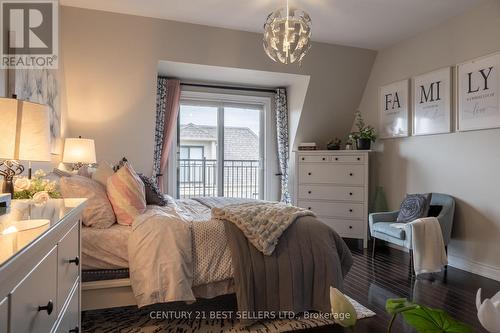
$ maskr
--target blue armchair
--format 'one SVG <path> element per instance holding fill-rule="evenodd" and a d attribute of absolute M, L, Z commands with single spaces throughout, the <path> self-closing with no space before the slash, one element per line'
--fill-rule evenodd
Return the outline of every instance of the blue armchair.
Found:
<path fill-rule="evenodd" d="M 391 224 L 396 223 L 397 218 L 399 211 L 392 212 L 372 213 L 369 216 L 369 225 L 371 237 L 373 238 L 373 244 L 372 257 L 375 253 L 375 240 L 380 239 L 396 245 L 402 246 L 410 250 L 411 255 L 412 243 L 411 227 L 407 226 L 400 228 L 391 227 Z M 436 193 L 432 193 L 431 208 L 429 212 L 429 216 L 434 216 L 438 219 L 443 235 L 444 244 L 446 249 L 451 237 L 455 208 L 455 202 L 452 196 L 444 194 Z"/>

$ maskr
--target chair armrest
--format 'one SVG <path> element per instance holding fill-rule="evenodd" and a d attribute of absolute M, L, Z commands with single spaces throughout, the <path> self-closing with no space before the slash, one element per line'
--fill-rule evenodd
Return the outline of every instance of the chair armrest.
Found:
<path fill-rule="evenodd" d="M 379 222 L 396 222 L 398 214 L 399 214 L 399 210 L 397 211 L 373 213 L 369 213 L 369 222 L 370 232 L 372 236 L 373 234 L 373 224 Z"/>

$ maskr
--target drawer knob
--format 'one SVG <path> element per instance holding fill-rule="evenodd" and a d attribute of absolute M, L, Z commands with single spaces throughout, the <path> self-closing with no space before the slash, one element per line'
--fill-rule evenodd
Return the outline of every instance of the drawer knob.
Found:
<path fill-rule="evenodd" d="M 308 207 L 308 210 L 311 210 L 312 208 L 313 207 Z"/>
<path fill-rule="evenodd" d="M 335 157 L 335 161 L 338 161 L 338 157 Z"/>
<path fill-rule="evenodd" d="M 349 176 L 353 176 L 353 173 L 349 173 Z"/>
<path fill-rule="evenodd" d="M 354 227 L 350 226 L 349 225 L 349 229 L 352 229 Z"/>
<path fill-rule="evenodd" d="M 324 157 L 321 159 L 324 161 L 327 159 Z"/>
<path fill-rule="evenodd" d="M 73 259 L 71 259 L 67 262 L 72 263 L 73 263 L 77 266 L 79 266 L 80 261 L 79 256 L 77 256 Z"/>
<path fill-rule="evenodd" d="M 359 162 L 361 158 L 359 157 L 357 159 Z"/>
<path fill-rule="evenodd" d="M 310 172 L 308 172 L 309 177 L 311 175 L 313 174 Z"/>
<path fill-rule="evenodd" d="M 46 306 L 39 306 L 38 309 L 39 313 L 41 311 L 46 311 L 49 316 L 53 311 L 54 305 L 52 300 L 49 300 L 49 301 Z"/>
<path fill-rule="evenodd" d="M 308 194 L 311 194 L 312 192 L 313 191 L 308 191 Z"/>
<path fill-rule="evenodd" d="M 351 192 L 348 194 L 351 196 L 354 194 Z"/>
<path fill-rule="evenodd" d="M 70 333 L 79 333 L 79 327 L 77 326 L 73 329 L 71 329 L 67 332 Z"/>
<path fill-rule="evenodd" d="M 305 159 L 303 156 L 302 158 L 303 162 Z"/>
<path fill-rule="evenodd" d="M 353 209 L 349 209 L 349 212 L 353 212 Z"/>

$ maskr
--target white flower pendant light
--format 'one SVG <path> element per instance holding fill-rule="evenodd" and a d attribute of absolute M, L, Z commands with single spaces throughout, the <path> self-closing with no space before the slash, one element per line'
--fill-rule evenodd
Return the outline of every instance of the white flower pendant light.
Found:
<path fill-rule="evenodd" d="M 311 18 L 307 13 L 301 10 L 293 8 L 289 8 L 288 0 L 286 3 L 286 8 L 280 8 L 268 15 L 267 19 L 264 25 L 264 31 L 263 46 L 266 53 L 272 60 L 285 64 L 289 64 L 301 61 L 311 46 L 310 37 L 311 39 Z"/>

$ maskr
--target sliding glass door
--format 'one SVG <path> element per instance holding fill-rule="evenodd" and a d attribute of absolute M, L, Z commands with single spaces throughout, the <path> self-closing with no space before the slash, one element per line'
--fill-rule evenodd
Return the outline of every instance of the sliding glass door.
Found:
<path fill-rule="evenodd" d="M 178 133 L 178 164 L 177 191 L 178 197 L 183 198 L 206 196 L 220 196 L 258 199 L 263 197 L 264 180 L 263 175 L 264 133 L 264 106 L 259 104 L 190 99 L 181 99 Z"/>

